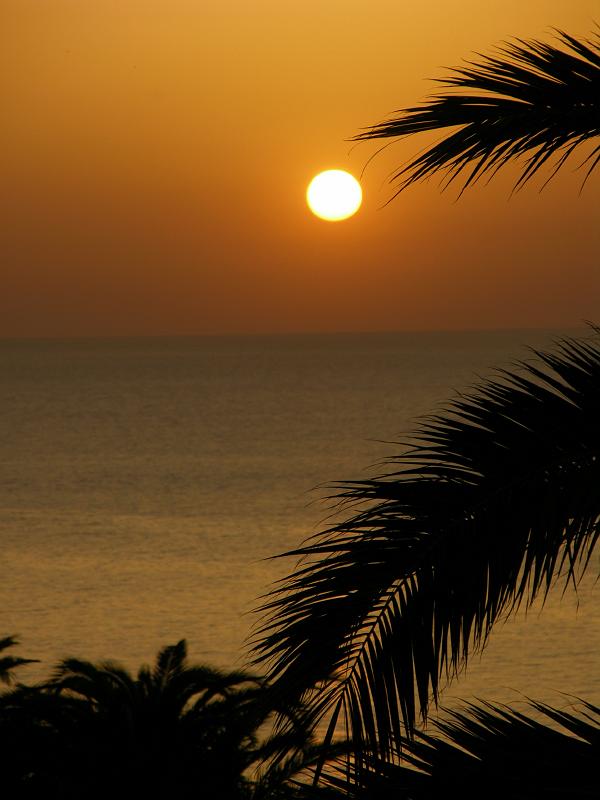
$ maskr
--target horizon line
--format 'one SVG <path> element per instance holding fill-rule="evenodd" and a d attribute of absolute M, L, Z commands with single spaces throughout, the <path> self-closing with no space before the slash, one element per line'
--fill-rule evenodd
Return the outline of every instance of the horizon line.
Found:
<path fill-rule="evenodd" d="M 36 334 L 0 335 L 0 342 L 21 341 L 76 341 L 166 339 L 269 338 L 286 338 L 340 336 L 373 336 L 421 334 L 466 334 L 489 333 L 544 332 L 576 331 L 593 329 L 591 323 L 583 321 L 580 325 L 557 326 L 535 326 L 452 328 L 418 328 L 373 330 L 369 329 L 317 330 L 279 331 L 239 331 L 174 333 L 127 333 L 105 334 L 56 334 L 42 335 Z"/>

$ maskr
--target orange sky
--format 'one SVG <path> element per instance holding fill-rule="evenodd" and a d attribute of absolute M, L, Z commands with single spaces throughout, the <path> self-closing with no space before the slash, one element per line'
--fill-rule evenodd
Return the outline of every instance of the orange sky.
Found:
<path fill-rule="evenodd" d="M 417 139 L 394 146 L 373 161 L 363 178 L 364 205 L 355 218 L 339 223 L 320 222 L 305 209 L 304 192 L 309 179 L 321 169 L 336 167 L 359 173 L 376 145 L 351 146 L 344 140 L 398 108 L 416 103 L 434 88 L 428 79 L 511 36 L 548 38 L 551 25 L 585 36 L 600 16 L 598 2 L 521 0 L 403 3 L 396 0 L 229 0 L 3 0 L 0 12 L 0 74 L 3 115 L 0 155 L 0 336 L 130 335 L 300 331 L 569 327 L 588 319 L 600 321 L 600 169 L 579 197 L 580 177 L 568 169 L 540 195 L 534 185 L 508 200 L 514 174 L 508 172 L 488 187 L 478 186 L 455 204 L 456 193 L 440 194 L 435 181 L 411 189 L 385 208 L 393 189 L 385 182 L 391 169 L 423 146 Z"/>

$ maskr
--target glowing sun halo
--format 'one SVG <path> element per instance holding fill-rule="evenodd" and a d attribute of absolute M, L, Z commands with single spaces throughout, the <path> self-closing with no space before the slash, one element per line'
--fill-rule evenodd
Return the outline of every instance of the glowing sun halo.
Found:
<path fill-rule="evenodd" d="M 362 192 L 359 182 L 349 173 L 342 170 L 327 170 L 314 177 L 307 188 L 306 197 L 309 208 L 314 214 L 324 220 L 337 221 L 345 219 L 356 213 L 362 202 Z"/>

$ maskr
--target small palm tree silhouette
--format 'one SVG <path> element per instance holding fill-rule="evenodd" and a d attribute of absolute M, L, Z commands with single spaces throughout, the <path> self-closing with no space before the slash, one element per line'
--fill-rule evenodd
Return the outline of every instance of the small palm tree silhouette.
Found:
<path fill-rule="evenodd" d="M 176 787 L 182 791 L 200 785 L 222 797 L 243 797 L 248 781 L 245 773 L 254 760 L 256 722 L 248 710 L 260 692 L 262 683 L 259 678 L 242 671 L 225 673 L 207 666 L 188 666 L 185 639 L 160 651 L 152 668 L 143 666 L 135 677 L 117 664 L 110 662 L 97 664 L 77 659 L 65 659 L 58 666 L 47 689 L 64 697 L 77 708 L 76 725 L 72 731 L 71 752 L 77 752 L 83 769 L 79 771 L 81 780 L 93 775 L 96 784 L 116 783 L 129 785 L 132 791 L 171 791 Z"/>
<path fill-rule="evenodd" d="M 151 798 L 202 792 L 207 796 L 232 800 L 294 797 L 304 791 L 297 777 L 324 755 L 324 749 L 313 745 L 309 730 L 296 723 L 265 738 L 269 718 L 274 714 L 273 698 L 264 679 L 244 671 L 224 672 L 210 667 L 188 665 L 185 639 L 160 651 L 153 666 L 143 666 L 135 676 L 115 662 L 98 663 L 72 658 L 60 661 L 50 681 L 35 687 L 22 686 L 0 697 L 0 740 L 9 756 L 8 785 L 20 793 L 61 798 L 118 796 Z M 289 723 L 293 715 L 288 711 L 285 715 Z M 331 748 L 327 756 L 338 752 Z"/>

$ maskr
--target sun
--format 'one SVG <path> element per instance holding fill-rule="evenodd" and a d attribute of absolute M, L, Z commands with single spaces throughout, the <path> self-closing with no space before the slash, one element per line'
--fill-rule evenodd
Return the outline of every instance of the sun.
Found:
<path fill-rule="evenodd" d="M 307 203 L 311 211 L 319 218 L 330 221 L 337 221 L 346 219 L 357 212 L 362 202 L 362 191 L 359 182 L 349 173 L 342 170 L 335 169 L 322 172 L 313 178 L 307 189 L 306 195 Z"/>

